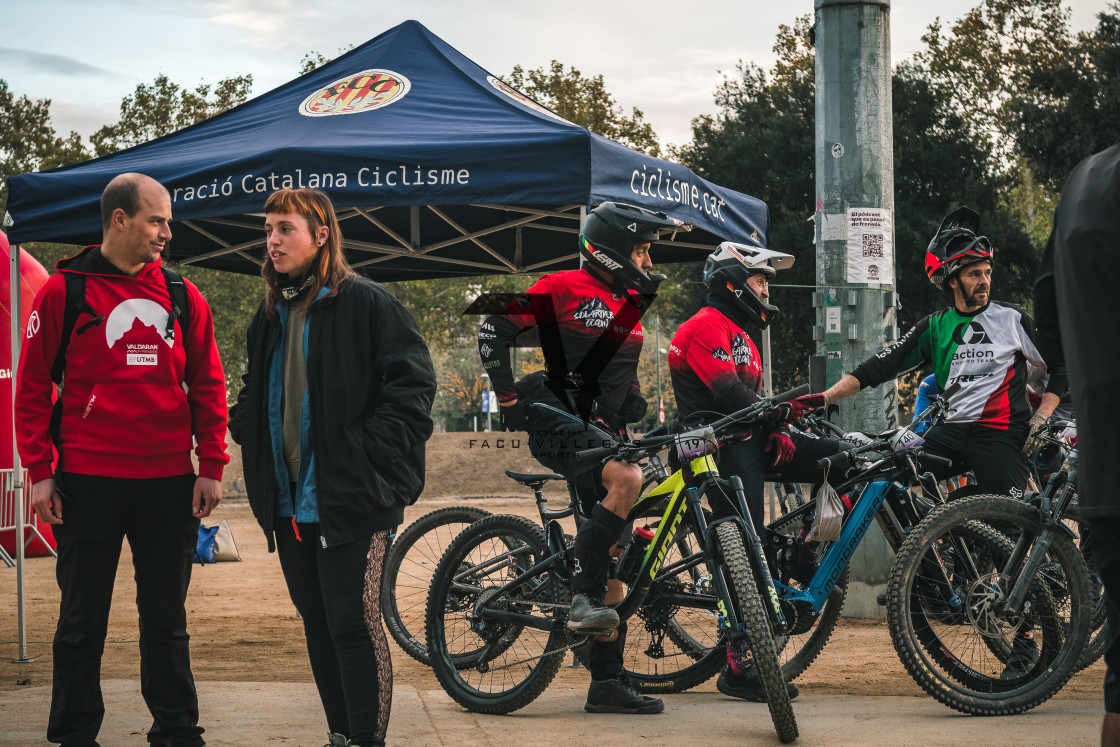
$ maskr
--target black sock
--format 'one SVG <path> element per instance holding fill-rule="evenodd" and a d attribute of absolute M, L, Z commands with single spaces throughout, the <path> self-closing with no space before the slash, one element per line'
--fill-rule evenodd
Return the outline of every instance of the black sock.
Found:
<path fill-rule="evenodd" d="M 572 587 L 574 593 L 596 593 L 601 595 L 605 589 L 610 563 L 609 551 L 619 538 L 626 523 L 625 519 L 616 515 L 598 503 L 593 509 L 590 517 L 577 531 L 573 551 L 574 557 Z"/>
<path fill-rule="evenodd" d="M 608 680 L 617 679 L 623 671 L 623 660 L 627 627 L 627 623 L 623 620 L 617 628 L 617 638 L 612 641 L 601 641 L 595 637 L 591 642 L 589 654 L 589 670 L 594 680 Z"/>

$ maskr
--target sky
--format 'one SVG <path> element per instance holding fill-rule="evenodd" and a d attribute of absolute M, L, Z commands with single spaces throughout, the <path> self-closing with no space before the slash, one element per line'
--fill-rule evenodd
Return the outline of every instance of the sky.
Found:
<path fill-rule="evenodd" d="M 52 101 L 52 122 L 61 135 L 73 130 L 85 136 L 118 119 L 121 98 L 162 73 L 181 86 L 190 88 L 240 74 L 253 74 L 253 95 L 261 94 L 297 76 L 303 56 L 313 50 L 332 57 L 352 45 L 357 46 L 405 20 L 416 19 L 493 75 L 506 77 L 517 63 L 527 69 L 547 66 L 555 59 L 590 76 L 602 74 L 607 88 L 628 114 L 633 106 L 641 110 L 663 143 L 683 144 L 689 141 L 692 118 L 717 111 L 712 96 L 725 73 L 734 74 L 738 60 L 751 61 L 769 70 L 775 58 L 771 49 L 779 26 L 813 11 L 813 1 L 777 2 L 770 0 L 606 0 L 547 3 L 504 0 L 413 0 L 409 3 L 363 0 L 0 0 L 0 74 L 15 94 Z M 981 0 L 891 0 L 891 60 L 897 63 L 923 48 L 920 37 L 939 15 L 945 28 Z M 1074 31 L 1092 29 L 1110 0 L 1066 0 Z"/>

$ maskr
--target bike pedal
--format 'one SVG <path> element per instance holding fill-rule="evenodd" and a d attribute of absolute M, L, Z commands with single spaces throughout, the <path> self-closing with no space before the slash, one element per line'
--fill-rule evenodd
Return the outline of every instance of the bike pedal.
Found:
<path fill-rule="evenodd" d="M 589 638 L 593 637 L 608 636 L 612 635 L 617 629 L 616 627 L 600 629 L 578 628 L 573 628 L 569 627 L 568 629 L 570 633 L 582 636 L 586 635 Z"/>

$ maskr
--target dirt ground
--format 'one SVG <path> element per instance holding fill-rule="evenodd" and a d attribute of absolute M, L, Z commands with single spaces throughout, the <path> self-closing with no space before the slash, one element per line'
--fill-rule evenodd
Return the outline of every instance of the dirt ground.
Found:
<path fill-rule="evenodd" d="M 301 624 L 289 599 L 276 558 L 268 554 L 264 538 L 243 498 L 230 497 L 215 511 L 215 517 L 229 520 L 243 561 L 195 567 L 188 603 L 194 676 L 198 681 L 311 683 Z M 509 434 L 436 434 L 430 451 L 428 490 L 406 514 L 406 523 L 437 508 L 468 502 L 491 511 L 536 516 L 531 496 L 500 474 L 505 468 L 540 471 L 522 443 L 515 447 Z M 905 672 L 893 648 L 884 622 L 845 620 L 839 626 L 820 658 L 797 680 L 804 693 L 824 695 L 909 695 L 926 697 Z M 26 565 L 26 614 L 29 663 L 12 663 L 17 654 L 16 570 L 0 568 L 0 690 L 49 685 L 51 678 L 51 644 L 58 611 L 58 590 L 54 580 L 54 560 L 49 558 L 29 558 Z M 126 546 L 119 569 L 102 671 L 103 679 L 138 679 L 137 616 L 130 555 Z M 393 647 L 394 681 L 423 691 L 439 687 L 430 671 Z M 1105 666 L 1099 662 L 1073 678 L 1057 699 L 1100 700 Z M 562 668 L 556 684 L 587 682 L 586 670 Z M 238 487 L 237 464 L 227 478 L 227 492 Z M 714 679 L 698 689 L 714 692 Z M 561 503 L 566 496 L 553 493 Z"/>

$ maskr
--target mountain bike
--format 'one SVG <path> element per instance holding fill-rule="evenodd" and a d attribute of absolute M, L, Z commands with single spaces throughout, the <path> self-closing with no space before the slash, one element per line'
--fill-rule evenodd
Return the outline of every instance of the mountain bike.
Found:
<path fill-rule="evenodd" d="M 632 540 L 619 560 L 621 579 L 630 585 L 623 599 L 614 606 L 623 620 L 635 617 L 649 599 L 659 599 L 664 606 L 663 637 L 693 650 L 706 669 L 717 656 L 725 662 L 727 646 L 757 666 L 775 729 L 783 743 L 797 738 L 797 728 L 773 640 L 786 629 L 760 542 L 748 519 L 741 480 L 721 480 L 713 457 L 719 440 L 781 417 L 783 401 L 807 392 L 804 387 L 756 404 L 699 429 L 680 434 L 645 438 L 585 452 L 579 458 L 586 464 L 614 458 L 637 462 L 667 447 L 674 449 L 682 467 L 636 502 L 627 519 L 637 522 L 657 517 L 649 544 Z M 546 531 L 519 516 L 492 516 L 475 523 L 453 540 L 437 567 L 427 606 L 427 644 L 437 679 L 452 698 L 470 711 L 505 714 L 526 706 L 545 690 L 560 667 L 564 651 L 584 645 L 588 636 L 567 631 L 572 557 L 557 523 L 549 522 Z M 702 648 L 692 641 L 688 625 L 675 612 L 679 609 L 694 610 L 719 629 L 720 646 Z M 704 491 L 726 492 L 741 514 L 710 522 L 700 502 Z M 697 547 L 682 549 L 677 537 L 690 536 Z"/>
<path fill-rule="evenodd" d="M 470 506 L 453 506 L 431 512 L 414 521 L 394 538 L 385 559 L 381 580 L 380 607 L 387 629 L 406 654 L 424 664 L 430 663 L 423 637 L 425 606 L 435 567 L 451 540 L 470 524 L 490 514 L 487 510 Z"/>
<path fill-rule="evenodd" d="M 899 551 L 888 588 L 887 611 L 892 641 L 904 665 L 921 687 L 946 706 L 974 715 L 1008 715 L 1028 711 L 1056 693 L 1071 678 L 1086 647 L 1093 602 L 1087 565 L 1057 517 L 1049 496 L 1043 494 L 1038 507 L 1005 496 L 983 495 L 963 499 L 935 508 L 907 539 Z"/>
<path fill-rule="evenodd" d="M 894 645 L 908 671 L 923 688 L 941 702 L 957 710 L 974 715 L 1006 715 L 1024 712 L 1047 700 L 1063 686 L 1089 654 L 1089 634 L 1103 603 L 1100 587 L 1093 584 L 1082 550 L 1074 545 L 1075 532 L 1067 524 L 1076 488 L 1076 452 L 1055 435 L 1069 424 L 1056 422 L 1047 434 L 1048 446 L 1062 450 L 1055 464 L 1061 465 L 1039 493 L 1018 501 L 1004 496 L 982 495 L 955 501 L 935 509 L 904 542 L 892 571 L 887 600 L 888 620 Z"/>
<path fill-rule="evenodd" d="M 774 552 L 772 567 L 789 625 L 789 639 L 778 641 L 787 677 L 803 670 L 825 644 L 836 619 L 822 615 L 870 521 L 876 519 L 897 556 L 887 593 L 889 631 L 904 664 L 920 686 L 943 703 L 970 712 L 1019 713 L 1045 700 L 1069 679 L 1065 668 L 1076 663 L 1088 575 L 1067 537 L 1046 564 L 1044 578 L 1019 589 L 1020 616 L 1007 618 L 1002 610 L 990 611 L 981 603 L 998 569 L 1011 562 L 1016 545 L 987 523 L 975 522 L 947 555 L 915 549 L 916 539 L 942 536 L 928 523 L 964 500 L 947 505 L 938 481 L 924 468 L 945 466 L 945 460 L 921 451 L 922 439 L 913 433 L 917 423 L 934 419 L 947 410 L 951 387 L 913 424 L 873 439 L 855 433 L 854 448 L 820 461 L 823 469 L 850 469 L 856 462 L 862 466 L 835 489 L 840 493 L 849 492 L 866 482 L 844 520 L 838 541 L 814 546 L 803 541 L 817 511 L 812 500 L 768 525 L 768 540 Z M 1020 531 L 1030 521 L 1019 518 L 1000 525 L 1003 508 L 1012 517 L 1038 513 L 1022 501 L 982 495 L 973 517 Z M 977 693 L 1000 693 L 981 708 L 968 698 Z M 908 592 L 921 601 L 898 613 L 898 601 Z M 1033 654 L 1022 672 L 1013 668 L 1025 647 Z M 946 573 L 951 583 L 937 583 Z"/>
<path fill-rule="evenodd" d="M 431 664 L 424 638 L 425 607 L 435 567 L 452 539 L 472 523 L 492 513 L 476 506 L 460 505 L 436 510 L 418 518 L 396 536 L 387 554 L 381 579 L 380 607 L 386 627 L 405 653 L 423 664 Z M 533 492 L 543 528 L 551 521 L 573 516 L 577 528 L 584 518 L 574 486 L 568 482 L 569 502 L 565 507 L 554 509 L 548 507 L 543 487 L 548 481 L 563 480 L 563 476 L 546 473 L 518 473 L 507 470 L 506 475 Z M 656 455 L 643 465 L 646 489 L 668 476 Z"/>

